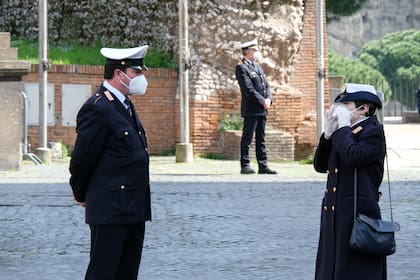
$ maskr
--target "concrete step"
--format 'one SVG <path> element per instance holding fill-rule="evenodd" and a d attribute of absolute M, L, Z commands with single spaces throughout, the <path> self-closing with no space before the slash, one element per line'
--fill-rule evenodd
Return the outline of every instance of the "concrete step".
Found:
<path fill-rule="evenodd" d="M 10 48 L 11 37 L 9 32 L 0 32 L 0 49 L 3 49 Z"/>

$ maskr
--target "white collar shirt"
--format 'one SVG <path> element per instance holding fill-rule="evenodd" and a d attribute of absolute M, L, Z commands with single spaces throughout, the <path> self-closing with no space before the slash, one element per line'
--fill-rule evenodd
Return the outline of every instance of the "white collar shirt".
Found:
<path fill-rule="evenodd" d="M 117 98 L 124 106 L 127 110 L 129 109 L 127 104 L 124 101 L 127 97 L 117 89 L 109 84 L 107 81 L 104 81 L 103 84 L 103 86 L 114 94 Z"/>

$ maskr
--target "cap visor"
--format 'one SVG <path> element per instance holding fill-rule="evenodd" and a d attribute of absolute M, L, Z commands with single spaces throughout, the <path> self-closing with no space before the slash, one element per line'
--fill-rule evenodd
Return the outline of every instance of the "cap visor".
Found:
<path fill-rule="evenodd" d="M 148 66 L 147 68 L 144 64 L 143 66 L 130 66 L 130 68 L 132 68 L 136 70 L 140 70 L 144 71 L 148 70 Z"/>

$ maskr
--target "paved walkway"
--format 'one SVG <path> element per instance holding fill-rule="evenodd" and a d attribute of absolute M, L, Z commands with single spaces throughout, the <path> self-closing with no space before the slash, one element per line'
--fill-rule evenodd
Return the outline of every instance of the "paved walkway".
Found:
<path fill-rule="evenodd" d="M 313 278 L 316 249 L 318 236 L 320 207 L 326 176 L 314 172 L 312 166 L 295 163 L 271 163 L 271 167 L 279 171 L 279 175 L 239 175 L 239 162 L 197 159 L 192 163 L 175 163 L 174 157 L 151 157 L 151 168 L 153 222 L 147 224 L 144 254 L 141 266 L 139 279 L 152 280 L 193 279 L 206 280 L 221 279 L 228 280 L 255 279 L 304 280 Z M 66 280 L 82 279 L 88 261 L 89 245 L 89 232 L 84 220 L 83 209 L 73 202 L 68 184 L 67 161 L 38 166 L 27 162 L 20 171 L 0 172 L 0 279 L 25 280 L 61 279 Z M 389 280 L 420 280 L 420 222 L 420 189 L 419 185 L 420 145 L 416 138 L 420 136 L 420 125 L 387 124 L 385 127 L 389 149 L 391 178 L 393 189 L 394 216 L 403 228 L 397 235 L 397 253 L 389 258 Z M 385 198 L 381 206 L 386 217 L 388 209 Z"/>

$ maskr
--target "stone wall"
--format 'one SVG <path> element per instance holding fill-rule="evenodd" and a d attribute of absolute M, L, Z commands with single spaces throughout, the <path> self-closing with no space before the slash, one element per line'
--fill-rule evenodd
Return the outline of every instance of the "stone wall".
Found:
<path fill-rule="evenodd" d="M 258 38 L 265 58 L 262 62 L 273 89 L 277 90 L 281 85 L 287 84 L 293 71 L 302 38 L 304 9 L 303 0 L 256 1 L 236 0 L 222 0 L 202 1 L 189 1 L 189 40 L 192 65 L 190 91 L 193 98 L 204 100 L 217 89 L 236 89 L 236 83 L 232 69 L 241 57 L 239 43 Z M 81 1 L 48 1 L 48 37 L 51 43 L 58 42 L 76 42 L 88 44 L 95 43 L 108 46 L 134 46 L 147 43 L 176 53 L 178 32 L 177 1 L 162 0 L 138 1 L 95 1 L 83 0 Z M 37 25 L 38 1 L 21 0 L 19 1 L 2 1 L 0 8 L 0 29 L 9 32 L 15 37 L 36 39 L 38 35 Z"/>
<path fill-rule="evenodd" d="M 303 156 L 308 155 L 316 142 L 316 62 L 315 1 L 289 0 L 270 1 L 226 0 L 198 1 L 189 1 L 190 25 L 190 48 L 192 67 L 190 71 L 190 138 L 196 154 L 217 153 L 221 151 L 218 123 L 225 113 L 236 113 L 240 111 L 240 91 L 234 76 L 234 68 L 241 55 L 239 46 L 241 42 L 257 38 L 261 45 L 262 52 L 265 58 L 262 63 L 273 92 L 273 105 L 269 113 L 267 126 L 290 133 L 294 138 Z M 152 48 L 157 45 L 170 50 L 176 50 L 177 25 L 178 25 L 176 1 L 137 1 L 129 4 L 125 1 L 49 1 L 49 41 L 61 41 L 72 35 L 74 41 L 95 42 L 105 45 L 121 44 L 125 46 L 132 46 L 147 42 L 151 43 Z M 0 29 L 11 30 L 13 35 L 28 38 L 36 38 L 36 10 L 33 1 L 9 1 L 8 5 L 1 5 L 1 14 L 5 20 L 0 22 Z M 168 118 L 159 115 L 162 119 L 156 122 L 152 104 L 144 105 L 140 104 L 140 108 L 150 111 L 150 115 L 140 113 L 145 118 L 150 118 L 151 122 L 146 122 L 149 138 L 157 132 L 156 144 L 171 137 L 159 139 L 163 129 L 170 135 L 176 134 L 179 126 L 179 110 L 176 90 L 167 88 L 171 95 L 168 99 L 158 98 L 153 102 L 169 102 L 168 106 L 174 106 Z M 49 82 L 54 83 L 53 79 L 64 79 L 64 73 L 49 73 Z M 164 92 L 166 83 L 172 83 L 177 80 L 163 79 L 156 83 L 156 92 L 163 84 Z M 75 73 L 71 75 L 73 83 L 87 75 L 82 73 Z M 328 80 L 325 79 L 326 102 L 328 105 Z M 150 102 L 150 90 L 142 102 Z M 170 129 L 162 128 L 163 121 L 168 121 L 167 125 Z M 179 135 L 175 135 L 173 140 L 170 145 L 179 140 Z M 94 83 L 98 84 L 101 78 L 97 77 Z M 56 93 L 61 91 L 57 84 Z M 19 4 L 27 10 L 20 9 Z M 29 78 L 34 81 L 36 76 Z"/>
<path fill-rule="evenodd" d="M 96 43 L 103 45 L 121 46 L 136 46 L 141 44 L 150 43 L 157 45 L 165 49 L 172 49 L 176 44 L 177 9 L 176 5 L 177 1 L 165 0 L 131 1 L 112 1 L 100 0 L 96 1 L 86 0 L 75 1 L 63 0 L 48 0 L 48 38 L 51 43 L 64 42 L 73 42 L 89 44 Z M 0 30 L 11 32 L 14 38 L 38 39 L 38 1 L 26 0 L 9 0 L 0 2 Z"/>
<path fill-rule="evenodd" d="M 409 29 L 420 29 L 420 2 L 416 0 L 380 1 L 382 0 L 369 0 L 361 10 L 352 16 L 342 18 L 338 21 L 335 21 L 328 24 L 328 43 L 329 47 L 338 53 L 349 57 L 356 56 L 363 46 L 370 41 L 381 38 L 387 34 L 395 32 L 402 31 Z"/>

